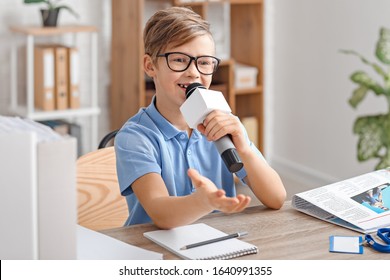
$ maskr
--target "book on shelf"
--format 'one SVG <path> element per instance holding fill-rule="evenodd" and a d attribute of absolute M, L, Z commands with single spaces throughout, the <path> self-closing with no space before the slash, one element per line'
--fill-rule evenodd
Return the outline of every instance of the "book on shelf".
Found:
<path fill-rule="evenodd" d="M 144 236 L 149 239 L 180 257 L 184 259 L 229 259 L 251 254 L 255 254 L 259 251 L 256 246 L 244 241 L 234 238 L 208 244 L 188 249 L 183 249 L 184 246 L 216 238 L 227 236 L 227 234 L 203 223 L 198 223 L 174 228 L 169 230 L 160 230 L 145 232 Z"/>
<path fill-rule="evenodd" d="M 35 107 L 44 111 L 49 111 L 55 109 L 55 99 L 54 95 L 55 79 L 54 72 L 55 74 L 54 61 L 54 50 L 53 46 L 41 45 L 37 45 L 34 49 L 34 93 L 35 91 L 34 103 Z"/>
<path fill-rule="evenodd" d="M 390 168 L 367 173 L 348 179 L 300 193 L 294 195 L 292 199 L 292 206 L 297 210 L 322 220 L 360 232 L 365 233 L 375 232 L 377 229 L 390 226 Z"/>

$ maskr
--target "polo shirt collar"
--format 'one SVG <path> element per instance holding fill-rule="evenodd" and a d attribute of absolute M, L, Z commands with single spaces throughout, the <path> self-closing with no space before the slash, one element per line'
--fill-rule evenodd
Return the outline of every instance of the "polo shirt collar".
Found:
<path fill-rule="evenodd" d="M 155 105 L 155 101 L 156 97 L 154 96 L 150 105 L 146 108 L 146 112 L 156 125 L 164 136 L 164 140 L 169 140 L 175 137 L 182 132 L 175 127 L 167 120 L 163 117 L 157 109 Z M 200 132 L 196 129 L 194 129 L 192 133 L 192 137 L 196 138 L 194 139 L 200 138 Z"/>

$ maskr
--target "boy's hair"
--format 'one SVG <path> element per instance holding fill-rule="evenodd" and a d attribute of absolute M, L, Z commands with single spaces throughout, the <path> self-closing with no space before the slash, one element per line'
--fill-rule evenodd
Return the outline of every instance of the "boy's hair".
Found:
<path fill-rule="evenodd" d="M 168 46 L 173 47 L 177 47 L 185 44 L 199 36 L 208 34 L 212 38 L 210 30 L 210 24 L 189 8 L 181 7 L 171 7 L 166 9 L 158 11 L 149 19 L 145 26 L 144 33 L 143 32 L 145 53 L 151 56 L 154 61 L 157 59 L 157 55 L 162 53 Z"/>

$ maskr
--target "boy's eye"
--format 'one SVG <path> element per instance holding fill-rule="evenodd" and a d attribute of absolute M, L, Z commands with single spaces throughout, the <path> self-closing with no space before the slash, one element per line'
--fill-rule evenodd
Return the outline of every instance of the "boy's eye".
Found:
<path fill-rule="evenodd" d="M 210 60 L 198 60 L 198 65 L 206 65 L 204 66 L 208 65 L 211 65 L 212 63 L 212 61 Z"/>
<path fill-rule="evenodd" d="M 173 59 L 174 62 L 183 63 L 187 63 L 188 62 L 188 58 L 182 57 L 177 57 Z"/>

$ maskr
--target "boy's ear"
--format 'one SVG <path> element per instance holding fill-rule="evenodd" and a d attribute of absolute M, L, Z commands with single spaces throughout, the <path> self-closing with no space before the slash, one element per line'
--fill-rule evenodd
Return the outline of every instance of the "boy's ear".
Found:
<path fill-rule="evenodd" d="M 150 56 L 150 55 L 145 54 L 144 57 L 144 70 L 145 72 L 148 76 L 153 78 L 155 74 L 155 66 L 151 57 Z"/>

